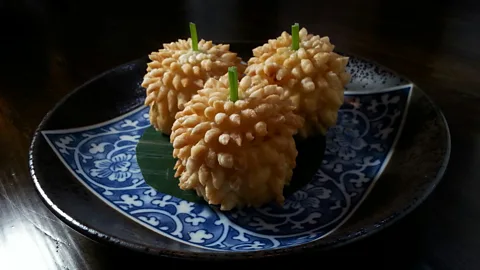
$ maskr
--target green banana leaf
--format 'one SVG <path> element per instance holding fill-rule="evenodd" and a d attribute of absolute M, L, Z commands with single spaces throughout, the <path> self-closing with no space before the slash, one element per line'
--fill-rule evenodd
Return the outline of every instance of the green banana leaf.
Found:
<path fill-rule="evenodd" d="M 145 130 L 136 147 L 136 152 L 137 160 L 143 176 L 147 184 L 159 192 L 173 196 L 191 202 L 203 202 L 204 200 L 196 194 L 196 192 L 192 190 L 186 191 L 180 189 L 178 185 L 179 181 L 174 177 L 175 173 L 174 167 L 176 160 L 172 155 L 173 151 L 173 147 L 169 140 L 169 137 L 157 131 L 151 126 Z"/>
<path fill-rule="evenodd" d="M 180 189 L 178 185 L 179 181 L 174 177 L 175 173 L 174 167 L 176 160 L 172 155 L 173 151 L 173 147 L 169 140 L 169 136 L 165 135 L 157 131 L 152 127 L 148 127 L 140 139 L 136 149 L 137 161 L 147 184 L 159 192 L 173 196 L 187 201 L 199 203 L 205 203 L 204 199 L 196 195 L 196 191 L 185 191 Z M 325 136 L 311 137 L 313 138 L 303 139 L 295 138 L 298 152 L 296 169 L 294 168 L 291 183 L 283 189 L 285 198 L 302 187 L 310 181 L 315 173 L 320 168 L 325 147 Z"/>

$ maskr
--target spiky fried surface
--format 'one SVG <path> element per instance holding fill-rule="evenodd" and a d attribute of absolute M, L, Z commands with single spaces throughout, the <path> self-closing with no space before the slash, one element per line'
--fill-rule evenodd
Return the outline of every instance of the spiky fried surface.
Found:
<path fill-rule="evenodd" d="M 292 112 L 294 108 L 289 99 L 282 99 L 283 88 L 277 86 L 264 84 L 257 84 L 249 77 L 243 78 L 239 84 L 239 100 L 235 102 L 229 101 L 229 90 L 225 83 L 227 81 L 226 76 L 219 80 L 213 79 L 208 80 L 204 88 L 187 103 L 184 109 L 178 113 L 172 128 L 171 140 L 174 148 L 173 156 L 179 159 L 175 165 L 176 177 L 180 177 L 180 189 L 195 189 L 209 204 L 220 205 L 221 210 L 229 210 L 235 207 L 258 206 L 271 201 L 283 202 L 283 187 L 289 183 L 297 154 L 293 135 L 303 124 L 303 119 Z"/>
<path fill-rule="evenodd" d="M 151 62 L 148 63 L 147 72 L 141 85 L 146 89 L 146 96 L 145 105 L 150 106 L 150 122 L 156 129 L 166 134 L 170 134 L 172 125 L 175 119 L 175 114 L 184 108 L 185 103 L 189 101 L 194 94 L 199 90 L 203 88 L 205 82 L 212 77 L 217 79 L 221 76 L 225 74 L 230 66 L 237 66 L 239 73 L 243 73 L 245 68 L 237 54 L 229 51 L 229 45 L 213 45 L 211 41 L 200 40 L 198 44 L 199 51 L 192 51 L 191 46 L 191 39 L 166 44 L 157 52 L 152 52 L 149 56 Z"/>
<path fill-rule="evenodd" d="M 296 51 L 291 49 L 292 37 L 287 32 L 283 32 L 278 38 L 269 40 L 265 45 L 253 49 L 254 56 L 249 60 L 245 75 L 265 77 L 271 84 L 276 84 L 286 89 L 285 93 L 293 102 L 296 108 L 296 113 L 305 118 L 305 125 L 299 130 L 299 134 L 304 137 L 320 133 L 325 133 L 328 128 L 336 123 L 338 110 L 343 102 L 344 92 L 344 87 L 351 79 L 345 68 L 349 59 L 334 52 L 334 46 L 330 42 L 329 38 L 310 34 L 303 28 L 299 32 L 300 48 Z"/>

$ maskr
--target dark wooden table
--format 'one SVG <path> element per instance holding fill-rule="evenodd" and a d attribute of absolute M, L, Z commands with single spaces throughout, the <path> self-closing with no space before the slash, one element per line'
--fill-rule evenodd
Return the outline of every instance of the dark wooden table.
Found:
<path fill-rule="evenodd" d="M 151 265 L 159 269 L 168 265 L 193 264 L 189 262 L 146 256 L 93 242 L 61 222 L 45 207 L 34 189 L 27 167 L 27 154 L 32 133 L 44 115 L 61 97 L 98 73 L 156 50 L 161 44 L 188 35 L 187 22 L 195 21 L 202 37 L 232 44 L 233 49 L 250 49 L 285 30 L 295 21 L 318 34 L 329 35 L 339 50 L 369 58 L 393 69 L 413 80 L 431 96 L 444 112 L 451 128 L 452 140 L 451 160 L 444 179 L 427 201 L 402 221 L 374 236 L 327 254 L 315 252 L 272 260 L 248 261 L 243 264 L 301 262 L 300 267 L 315 262 L 315 268 L 364 266 L 381 269 L 480 269 L 480 107 L 480 5 L 475 1 L 429 1 L 415 0 L 393 1 L 376 0 L 372 1 L 168 1 L 132 1 L 28 0 L 0 2 L 0 269 L 115 269 L 133 260 L 137 269 Z"/>

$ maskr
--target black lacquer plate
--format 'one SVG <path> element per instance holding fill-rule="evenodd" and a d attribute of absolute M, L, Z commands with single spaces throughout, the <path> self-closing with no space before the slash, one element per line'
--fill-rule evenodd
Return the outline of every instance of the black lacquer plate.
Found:
<path fill-rule="evenodd" d="M 92 238 L 146 253 L 177 257 L 230 259 L 272 256 L 295 252 L 315 247 L 319 250 L 332 249 L 373 234 L 397 221 L 415 208 L 430 194 L 441 178 L 447 165 L 450 152 L 450 138 L 447 123 L 441 112 L 415 84 L 381 66 L 352 55 L 348 67 L 353 79 L 346 88 L 345 103 L 340 110 L 337 125 L 331 128 L 320 145 L 314 143 L 301 145 L 299 159 L 308 160 L 317 159 L 319 166 L 313 178 L 289 190 L 283 207 L 270 206 L 223 213 L 205 204 L 185 201 L 152 189 L 145 182 L 136 160 L 135 147 L 140 137 L 148 127 L 148 108 L 143 106 L 146 91 L 140 86 L 148 58 L 139 59 L 105 72 L 72 92 L 55 106 L 44 118 L 33 137 L 30 153 L 30 166 L 32 178 L 46 205 L 62 220 L 80 232 Z M 308 177 L 297 171 L 296 177 Z"/>

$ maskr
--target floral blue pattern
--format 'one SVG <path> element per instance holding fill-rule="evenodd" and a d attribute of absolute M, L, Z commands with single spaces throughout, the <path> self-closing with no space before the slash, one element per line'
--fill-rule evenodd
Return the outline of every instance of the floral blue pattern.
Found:
<path fill-rule="evenodd" d="M 111 159 L 106 159 L 98 160 L 94 161 L 95 168 L 90 169 L 90 174 L 92 177 L 107 178 L 112 181 L 116 181 L 123 182 L 132 176 L 133 169 L 129 170 L 132 164 L 131 160 L 133 156 L 132 154 L 122 154 L 124 153 L 113 156 Z"/>
<path fill-rule="evenodd" d="M 225 251 L 245 251 L 282 248 L 314 241 L 327 235 L 345 222 L 366 197 L 388 161 L 402 127 L 412 86 L 406 85 L 382 91 L 363 93 L 347 92 L 345 102 L 340 110 L 337 125 L 329 130 L 326 137 L 326 147 L 322 165 L 310 182 L 286 198 L 284 206 L 268 205 L 263 207 L 221 212 L 205 204 L 189 202 L 155 190 L 146 184 L 136 161 L 135 148 L 143 132 L 150 126 L 147 107 L 142 107 L 109 121 L 92 126 L 63 130 L 50 130 L 42 132 L 47 141 L 63 163 L 83 184 L 101 199 L 129 218 L 167 237 L 202 248 Z"/>
<path fill-rule="evenodd" d="M 329 153 L 336 154 L 340 157 L 345 160 L 350 160 L 356 156 L 356 152 L 362 149 L 367 145 L 364 139 L 360 135 L 359 131 L 345 126 L 336 126 L 332 128 L 332 131 L 327 134 L 327 149 Z"/>

